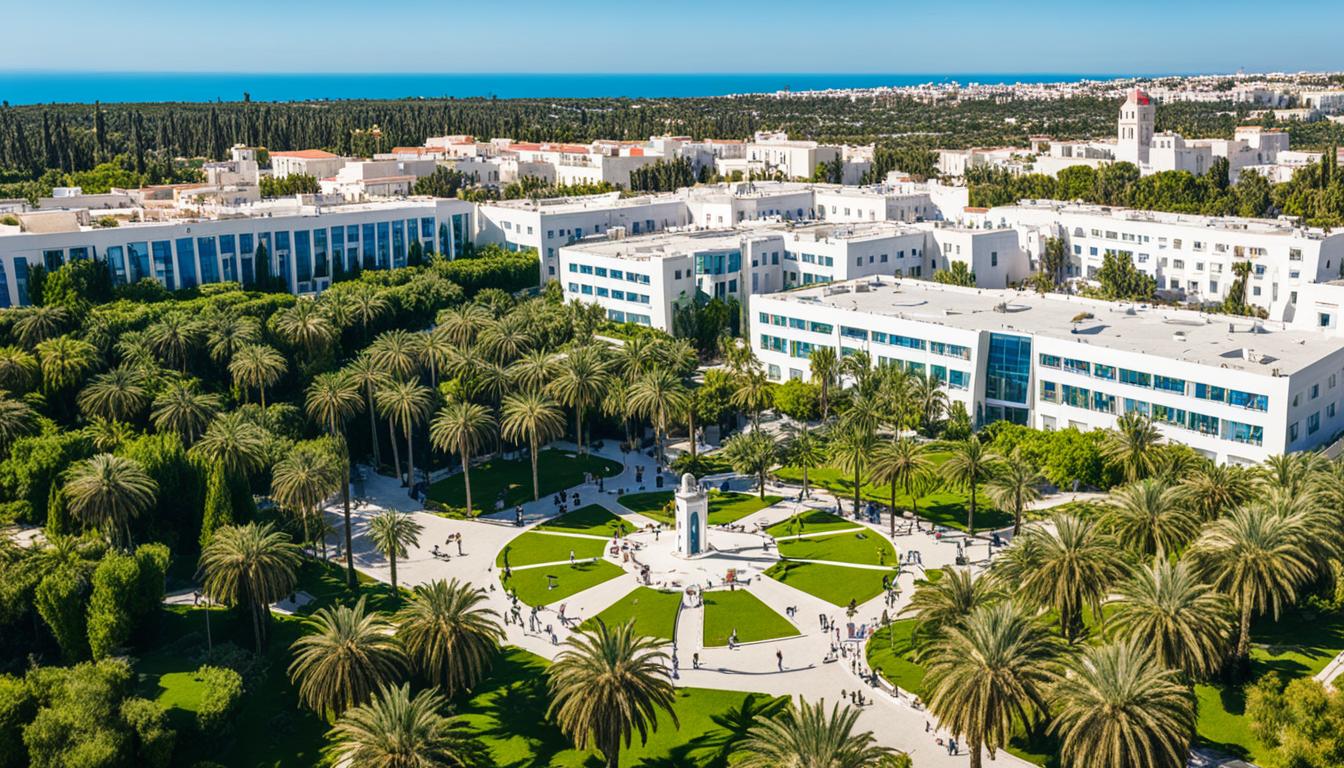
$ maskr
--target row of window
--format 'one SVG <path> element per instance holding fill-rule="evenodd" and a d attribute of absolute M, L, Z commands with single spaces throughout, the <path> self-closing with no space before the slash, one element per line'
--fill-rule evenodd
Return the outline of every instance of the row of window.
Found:
<path fill-rule="evenodd" d="M 632 291 L 626 291 L 618 289 L 610 289 L 606 287 L 570 282 L 567 287 L 569 293 L 625 301 L 647 305 L 651 304 L 651 297 L 646 294 L 642 294 Z"/>
<path fill-rule="evenodd" d="M 1042 353 L 1039 357 L 1040 367 L 1061 370 L 1110 381 L 1119 381 L 1125 384 L 1183 395 L 1189 394 L 1199 399 L 1225 403 L 1250 410 L 1267 411 L 1268 397 L 1238 390 L 1195 382 L 1191 383 L 1183 379 L 1122 368 Z"/>
<path fill-rule="evenodd" d="M 595 267 L 591 265 L 570 262 L 567 269 L 571 273 L 592 275 L 631 282 L 646 285 L 650 285 L 650 277 L 644 274 L 616 269 L 608 269 L 604 267 Z"/>
<path fill-rule="evenodd" d="M 1115 415 L 1118 407 L 1122 405 L 1125 413 L 1139 412 L 1149 416 L 1157 422 L 1228 440 L 1256 445 L 1263 444 L 1263 428 L 1182 409 L 1128 398 L 1124 398 L 1122 402 L 1114 395 L 1100 391 L 1042 380 L 1040 388 L 1040 397 L 1043 402 L 1057 403 L 1077 408 Z"/>
<path fill-rule="evenodd" d="M 607 312 L 608 319 L 618 323 L 627 322 L 634 323 L 647 326 L 651 325 L 651 317 L 646 314 L 642 314 L 613 309 L 608 309 Z"/>

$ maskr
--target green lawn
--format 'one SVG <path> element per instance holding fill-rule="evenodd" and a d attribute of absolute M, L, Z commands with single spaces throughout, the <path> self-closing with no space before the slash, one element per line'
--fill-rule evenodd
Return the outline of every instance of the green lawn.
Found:
<path fill-rule="evenodd" d="M 531 532 L 527 532 L 510 541 L 497 555 L 496 566 L 502 568 L 507 554 L 508 564 L 514 567 L 534 564 L 567 561 L 572 551 L 577 559 L 600 557 L 607 542 L 602 540 Z"/>
<path fill-rule="evenodd" d="M 227 609 L 166 605 L 161 612 L 157 646 L 133 662 L 140 679 L 140 693 L 161 703 L 180 734 L 172 760 L 172 765 L 190 765 L 202 759 L 240 768 L 321 764 L 327 725 L 301 705 L 285 671 L 291 659 L 289 647 L 305 630 L 303 618 L 276 614 L 269 630 L 269 640 L 256 674 L 246 678 L 246 689 L 234 727 L 235 738 L 209 742 L 192 736 L 194 719 L 203 691 L 193 672 L 207 660 L 206 616 L 209 612 L 211 636 L 217 651 L 234 646 L 249 651 L 253 648 L 252 627 L 241 615 Z M 301 612 L 306 615 L 321 607 L 352 602 L 362 595 L 375 607 L 385 610 L 394 606 L 388 587 L 361 576 L 357 591 L 347 591 L 341 569 L 308 559 L 301 568 L 299 589 L 313 595 L 316 601 Z"/>
<path fill-rule="evenodd" d="M 671 592 L 640 586 L 633 590 L 618 601 L 584 622 L 584 626 L 590 626 L 599 618 L 609 626 L 617 626 L 633 619 L 637 630 L 641 634 L 662 640 L 672 640 L 678 607 L 682 598 L 682 592 Z"/>
<path fill-rule="evenodd" d="M 866 656 L 868 665 L 879 672 L 885 679 L 904 690 L 920 697 L 924 696 L 923 682 L 924 670 L 913 661 L 912 633 L 916 623 L 915 619 L 904 619 L 893 622 L 887 627 L 878 630 L 869 640 L 866 647 Z"/>
<path fill-rule="evenodd" d="M 763 501 L 757 494 L 711 491 L 709 495 L 709 505 L 708 524 L 713 525 L 727 525 L 781 501 L 782 497 L 767 494 Z M 618 498 L 618 503 L 630 510 L 667 525 L 675 525 L 674 515 L 664 512 L 665 505 L 673 499 L 674 491 L 657 491 L 625 495 Z"/>
<path fill-rule="evenodd" d="M 595 752 L 574 750 L 571 743 L 545 714 L 548 706 L 546 660 L 516 648 L 508 648 L 496 661 L 491 674 L 456 710 L 490 749 L 491 763 L 500 768 L 601 768 Z M 642 746 L 637 738 L 621 755 L 621 766 L 644 768 L 724 768 L 733 749 L 743 736 L 751 714 L 767 714 L 786 701 L 765 695 L 694 688 L 677 688 L 674 706 L 679 728 L 665 716 L 659 718 L 657 729 Z"/>
<path fill-rule="evenodd" d="M 802 538 L 790 539 L 778 542 L 779 554 L 785 558 L 818 560 L 870 565 L 893 565 L 897 562 L 895 549 L 882 535 L 866 527 L 863 531 L 810 534 Z"/>
<path fill-rule="evenodd" d="M 861 527 L 860 523 L 842 518 L 831 513 L 818 510 L 813 510 L 806 512 L 800 513 L 767 528 L 766 533 L 774 537 L 804 534 Z M 795 520 L 799 521 L 803 524 L 801 529 L 790 527 Z"/>
<path fill-rule="evenodd" d="M 964 530 L 966 521 L 968 494 L 944 488 L 917 499 L 918 514 L 922 518 L 944 526 Z M 838 495 L 846 502 L 853 502 L 853 476 L 830 467 L 819 467 L 809 470 L 809 481 L 815 486 L 824 488 Z M 998 511 L 982 490 L 978 496 L 976 529 L 1000 528 L 1012 524 L 1011 515 Z M 864 481 L 861 490 L 861 498 L 887 506 L 891 501 L 890 486 L 875 486 Z M 774 471 L 777 477 L 790 483 L 802 484 L 802 470 L 796 467 L 786 466 Z M 911 509 L 912 501 L 910 497 L 898 491 L 895 504 L 902 510 Z M 944 452 L 933 452 L 928 455 L 935 466 L 942 464 L 951 455 Z"/>
<path fill-rule="evenodd" d="M 784 617 L 746 590 L 720 591 L 710 591 L 704 594 L 704 632 L 703 642 L 706 647 L 727 645 L 730 634 L 736 629 L 738 642 L 751 642 L 799 635 L 797 628 Z"/>
<path fill-rule="evenodd" d="M 838 606 L 847 606 L 852 599 L 860 604 L 882 593 L 882 576 L 895 573 L 882 570 L 853 568 L 823 564 L 783 561 L 766 570 L 765 575 Z"/>
<path fill-rule="evenodd" d="M 496 500 L 502 493 L 507 507 L 533 500 L 530 460 L 525 459 L 496 459 L 473 467 L 471 471 L 474 511 L 493 510 Z M 606 478 L 621 472 L 621 464 L 595 455 L 582 456 L 571 452 L 547 449 L 542 451 L 538 458 L 538 475 L 539 495 L 544 497 L 582 483 L 586 471 Z M 462 474 L 457 474 L 432 484 L 428 490 L 428 498 L 451 508 L 466 508 L 465 491 Z"/>
<path fill-rule="evenodd" d="M 606 508 L 596 504 L 590 504 L 550 520 L 538 526 L 539 530 L 545 530 L 610 537 L 618 529 L 623 535 L 635 531 L 634 526 Z"/>
<path fill-rule="evenodd" d="M 621 575 L 623 571 L 620 567 L 604 560 L 577 563 L 573 565 L 564 564 L 554 567 L 544 567 L 513 571 L 511 577 L 502 580 L 504 587 L 509 590 L 515 590 L 520 600 L 529 605 L 541 606 L 559 601 Z M 557 576 L 555 589 L 548 589 L 547 574 Z"/>

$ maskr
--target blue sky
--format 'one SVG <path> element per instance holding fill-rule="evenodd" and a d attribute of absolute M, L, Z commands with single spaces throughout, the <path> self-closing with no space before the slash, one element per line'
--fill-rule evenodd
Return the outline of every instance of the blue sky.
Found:
<path fill-rule="evenodd" d="M 203 71 L 228 72 L 630 72 L 1137 73 L 1344 69 L 1337 36 L 1344 23 L 1344 3 L 1330 0 L 1111 2 L 1047 0 L 945 0 L 776 0 L 772 2 L 605 0 L 388 0 L 379 3 L 366 0 L 139 0 L 130 4 L 93 0 L 66 0 L 54 7 L 38 2 L 14 2 L 4 13 L 0 41 L 0 70 Z"/>

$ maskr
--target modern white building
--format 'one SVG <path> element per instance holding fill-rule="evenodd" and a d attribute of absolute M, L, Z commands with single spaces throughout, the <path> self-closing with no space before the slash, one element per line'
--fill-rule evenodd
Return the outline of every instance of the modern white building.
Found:
<path fill-rule="evenodd" d="M 1152 306 L 1124 304 L 1026 292 L 950 287 L 926 281 L 869 278 L 753 298 L 749 317 L 751 343 L 773 380 L 809 377 L 808 358 L 814 349 L 828 345 L 842 355 L 865 349 L 875 364 L 894 364 L 944 381 L 949 399 L 963 404 L 977 423 L 1008 420 L 1045 429 L 1110 427 L 1126 411 L 1148 413 L 1166 435 L 1220 462 L 1252 463 L 1274 454 L 1324 446 L 1344 430 L 1344 338 L 1274 323 Z"/>
<path fill-rule="evenodd" d="M 335 175 L 348 161 L 344 158 L 324 150 L 309 149 L 305 150 L 269 152 L 272 175 L 276 178 L 283 178 L 290 175 L 308 175 L 318 179 L 326 178 Z"/>
<path fill-rule="evenodd" d="M 87 209 L 17 215 L 19 226 L 0 225 L 0 307 L 27 305 L 30 268 L 38 264 L 51 271 L 72 260 L 103 259 L 110 265 L 114 282 L 120 285 L 151 277 L 172 290 L 228 280 L 251 285 L 257 276 L 256 258 L 264 246 L 271 274 L 284 277 L 291 291 L 298 293 L 318 292 L 327 287 L 338 264 L 342 269 L 383 269 L 405 265 L 411 242 L 439 253 L 460 255 L 474 232 L 474 205 L 455 199 L 426 199 L 343 205 L 318 205 L 313 198 L 291 198 L 243 206 L 217 218 L 122 223 L 115 227 L 92 227 Z"/>

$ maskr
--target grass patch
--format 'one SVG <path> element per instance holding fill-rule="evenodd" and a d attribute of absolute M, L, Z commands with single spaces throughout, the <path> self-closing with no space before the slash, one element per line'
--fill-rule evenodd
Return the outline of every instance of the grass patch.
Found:
<path fill-rule="evenodd" d="M 763 500 L 754 494 L 734 492 L 710 491 L 708 495 L 708 525 L 727 525 L 781 501 L 782 497 L 767 494 Z M 665 513 L 664 508 L 674 497 L 674 491 L 656 491 L 624 495 L 618 498 L 618 503 L 634 512 L 669 526 L 675 524 L 674 514 Z"/>
<path fill-rule="evenodd" d="M 897 562 L 895 549 L 889 542 L 874 530 L 866 528 L 862 531 L 812 535 L 778 542 L 779 554 L 785 558 L 819 560 L 870 565 L 893 565 Z"/>
<path fill-rule="evenodd" d="M 860 523 L 844 519 L 834 514 L 819 510 L 812 510 L 797 514 L 766 529 L 766 534 L 776 537 L 837 530 L 842 530 L 859 527 Z M 801 524 L 801 528 L 795 527 L 795 521 Z"/>
<path fill-rule="evenodd" d="M 913 499 L 897 490 L 896 503 L 899 509 L 906 510 L 917 504 L 919 517 L 937 524 L 964 531 L 967 511 L 968 494 L 943 487 L 929 495 Z M 819 467 L 809 470 L 809 480 L 812 485 L 831 491 L 847 502 L 852 502 L 854 492 L 852 476 L 830 467 Z M 977 529 L 1000 528 L 1012 524 L 1012 516 L 996 509 L 982 490 L 977 496 Z M 891 503 L 890 486 L 869 484 L 865 479 L 860 490 L 860 497 L 887 506 Z M 786 465 L 774 472 L 779 479 L 796 484 L 802 484 L 802 469 Z M 945 452 L 932 452 L 927 455 L 935 467 L 946 461 L 950 454 Z"/>
<path fill-rule="evenodd" d="M 902 689 L 922 698 L 925 694 L 923 687 L 924 669 L 913 661 L 914 649 L 912 637 L 916 623 L 916 619 L 904 619 L 892 622 L 888 627 L 877 630 L 869 640 L 866 647 L 866 657 L 868 666 L 877 671 L 888 681 Z"/>
<path fill-rule="evenodd" d="M 574 533 L 609 537 L 618 531 L 623 535 L 635 531 L 634 526 L 606 508 L 596 504 L 590 504 L 566 513 L 537 526 L 539 530 L 547 530 L 565 533 Z"/>
<path fill-rule="evenodd" d="M 678 607 L 683 594 L 640 586 L 633 590 L 618 601 L 584 622 L 584 627 L 591 627 L 598 618 L 609 626 L 617 626 L 633 620 L 637 632 L 646 636 L 670 641 L 673 635 Z"/>
<path fill-rule="evenodd" d="M 712 591 L 704 594 L 704 623 L 703 642 L 705 646 L 726 646 L 731 633 L 736 629 L 738 642 L 750 642 L 796 636 L 800 633 L 794 625 L 755 596 L 746 590 Z"/>
<path fill-rule="evenodd" d="M 524 459 L 495 459 L 472 467 L 471 474 L 474 508 L 476 512 L 493 510 L 497 499 L 502 497 L 506 508 L 533 500 L 530 460 Z M 547 496 L 583 483 L 585 471 L 596 476 L 609 477 L 619 473 L 622 469 L 621 464 L 592 454 L 585 455 L 564 451 L 547 449 L 538 456 L 538 483 L 540 496 Z M 427 493 L 429 499 L 451 508 L 465 508 L 466 502 L 464 481 L 460 473 L 431 484 Z"/>
<path fill-rule="evenodd" d="M 502 768 L 589 768 L 602 765 L 595 752 L 577 750 L 546 715 L 548 704 L 546 660 L 516 648 L 507 648 L 496 661 L 489 677 L 456 710 L 491 751 L 491 763 Z M 754 715 L 764 715 L 783 705 L 786 699 L 757 694 L 694 688 L 678 688 L 673 708 L 680 727 L 674 726 L 669 717 L 659 716 L 657 729 L 642 746 L 637 737 L 630 748 L 621 752 L 621 765 L 649 768 L 722 768 Z"/>
<path fill-rule="evenodd" d="M 600 557 L 606 545 L 603 540 L 564 536 L 533 532 L 527 532 L 513 539 L 501 550 L 496 559 L 496 566 L 503 569 L 506 555 L 510 566 L 514 567 L 534 564 L 567 561 L 572 551 L 577 559 Z"/>
<path fill-rule="evenodd" d="M 234 725 L 234 738 L 216 741 L 194 738 L 194 717 L 204 689 L 193 674 L 207 659 L 206 617 L 209 613 L 211 637 L 217 650 L 233 645 L 250 652 L 254 646 L 250 621 L 245 614 L 227 609 L 174 605 L 161 608 L 156 647 L 133 661 L 141 681 L 139 694 L 160 702 L 179 733 L 171 764 L 186 766 L 205 759 L 229 766 L 284 766 L 321 764 L 327 724 L 301 705 L 285 671 L 291 659 L 290 645 L 305 632 L 304 617 L 321 607 L 353 603 L 363 595 L 372 606 L 385 611 L 394 604 L 388 587 L 361 575 L 356 590 L 346 589 L 343 571 L 335 565 L 306 559 L 300 570 L 298 589 L 313 595 L 315 601 L 294 617 L 275 614 L 270 626 L 268 642 L 256 668 L 260 671 L 250 676 Z"/>
<path fill-rule="evenodd" d="M 544 567 L 513 571 L 510 577 L 501 579 L 506 590 L 516 591 L 518 598 L 528 605 L 541 606 L 565 599 L 587 589 L 619 576 L 624 572 L 620 567 L 604 560 L 577 563 L 573 565 L 564 564 L 554 567 Z M 548 589 L 547 574 L 556 576 L 556 589 Z"/>
<path fill-rule="evenodd" d="M 874 569 L 849 568 L 844 566 L 790 561 L 782 561 L 770 567 L 765 573 L 769 577 L 840 607 L 846 607 L 852 599 L 859 605 L 882 593 L 882 579 L 884 575 L 894 575 L 894 570 L 890 572 Z"/>

